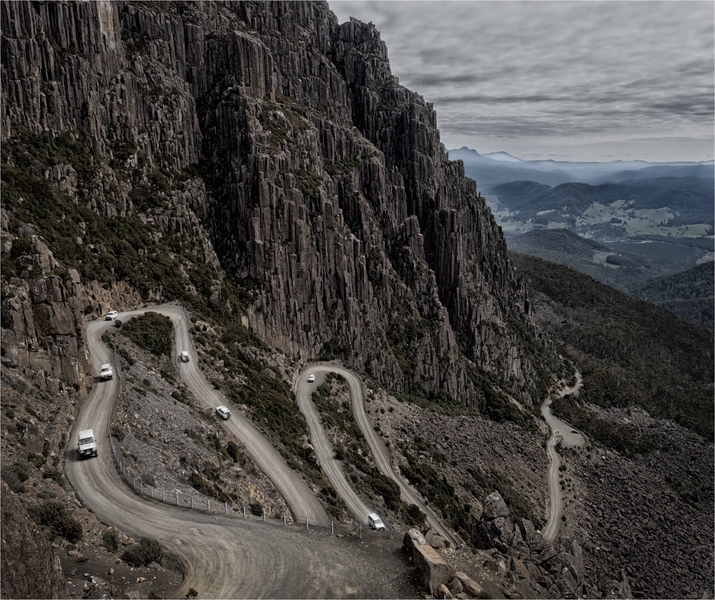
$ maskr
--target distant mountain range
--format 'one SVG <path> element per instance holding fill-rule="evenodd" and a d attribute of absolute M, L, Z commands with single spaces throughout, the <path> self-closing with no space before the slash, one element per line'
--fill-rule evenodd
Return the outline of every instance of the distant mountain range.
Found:
<path fill-rule="evenodd" d="M 634 180 L 627 182 L 592 185 L 574 182 L 564 183 L 554 187 L 530 181 L 517 181 L 494 186 L 489 202 L 497 220 L 505 231 L 514 233 L 543 228 L 567 228 L 586 237 L 602 240 L 622 239 L 637 236 L 699 237 L 713 234 L 714 221 L 713 198 L 715 192 L 714 179 L 690 177 Z"/>
<path fill-rule="evenodd" d="M 546 160 L 538 161 L 526 161 L 512 156 L 505 152 L 499 152 L 481 155 L 475 150 L 465 147 L 448 151 L 451 160 L 463 160 L 465 167 L 465 174 L 477 181 L 480 190 L 485 194 L 491 194 L 493 186 L 516 181 L 531 181 L 554 187 L 563 183 L 574 182 L 597 184 L 609 182 L 615 183 L 667 177 L 713 178 L 715 166 L 714 161 L 702 162 L 653 163 L 643 161 L 575 162 Z"/>
<path fill-rule="evenodd" d="M 715 222 L 715 165 L 712 161 L 700 163 L 649 163 L 644 161 L 597 163 L 542 161 L 523 161 L 504 152 L 481 155 L 473 149 L 449 150 L 450 160 L 463 160 L 466 174 L 474 179 L 506 236 L 510 250 L 566 265 L 622 291 L 657 302 L 683 316 L 712 328 L 712 296 L 701 292 L 712 281 L 713 237 Z"/>

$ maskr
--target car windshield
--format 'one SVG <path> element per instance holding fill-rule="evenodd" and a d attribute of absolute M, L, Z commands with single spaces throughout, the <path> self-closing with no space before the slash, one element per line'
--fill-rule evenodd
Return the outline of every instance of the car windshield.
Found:
<path fill-rule="evenodd" d="M 89 444 L 94 442 L 94 438 L 90 436 L 91 437 L 80 438 L 79 443 L 82 444 Z"/>

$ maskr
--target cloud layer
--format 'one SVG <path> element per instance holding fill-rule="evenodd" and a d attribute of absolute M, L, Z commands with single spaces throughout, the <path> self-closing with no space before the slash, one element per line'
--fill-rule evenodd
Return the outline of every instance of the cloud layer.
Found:
<path fill-rule="evenodd" d="M 643 159 L 650 160 L 710 160 L 713 154 L 715 46 L 714 4 L 710 2 L 556 2 L 418 1 L 366 2 L 334 0 L 329 3 L 341 22 L 352 16 L 376 25 L 388 47 L 392 69 L 403 85 L 420 93 L 436 107 L 443 142 L 449 147 L 467 145 L 481 152 L 504 150 L 524 158 L 558 156 L 581 160 Z"/>

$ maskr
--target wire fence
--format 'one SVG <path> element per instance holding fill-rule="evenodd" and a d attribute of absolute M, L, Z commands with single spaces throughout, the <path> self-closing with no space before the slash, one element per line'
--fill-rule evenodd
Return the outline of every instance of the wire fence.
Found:
<path fill-rule="evenodd" d="M 118 472 L 124 481 L 134 492 L 142 497 L 170 505 L 218 515 L 224 515 L 241 519 L 258 518 L 264 522 L 276 519 L 267 515 L 265 508 L 261 507 L 261 512 L 257 512 L 256 504 L 252 503 L 248 508 L 244 505 L 238 508 L 231 504 L 207 497 L 199 492 L 188 494 L 176 490 L 168 491 L 146 483 L 132 472 L 131 467 L 126 464 L 115 442 L 115 435 L 109 422 L 108 429 L 111 450 Z M 359 523 L 343 523 L 332 519 L 329 527 L 316 524 L 307 516 L 282 513 L 280 519 L 283 525 L 303 528 L 307 531 L 320 531 L 335 535 L 352 534 L 362 538 L 365 528 Z M 121 394 L 125 392 L 126 383 L 119 366 L 116 347 L 114 347 L 114 372 L 117 377 Z M 394 538 L 394 529 L 389 522 L 385 521 L 386 529 L 379 534 Z"/>

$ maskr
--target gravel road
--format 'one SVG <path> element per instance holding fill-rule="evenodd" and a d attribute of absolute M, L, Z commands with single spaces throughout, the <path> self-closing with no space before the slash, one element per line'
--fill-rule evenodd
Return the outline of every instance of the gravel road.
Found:
<path fill-rule="evenodd" d="M 456 548 L 461 542 L 457 536 L 446 527 L 430 508 L 426 506 L 420 495 L 405 482 L 392 468 L 389 451 L 381 438 L 374 430 L 365 409 L 363 382 L 351 371 L 341 366 L 329 363 L 318 363 L 306 367 L 299 376 L 295 385 L 299 405 L 311 427 L 311 440 L 315 448 L 322 468 L 328 475 L 331 482 L 358 520 L 363 523 L 367 522 L 367 514 L 374 511 L 361 502 L 346 481 L 341 462 L 333 458 L 333 450 L 319 421 L 319 417 L 310 398 L 313 391 L 327 373 L 337 373 L 345 378 L 349 387 L 353 415 L 368 444 L 380 472 L 397 483 L 400 488 L 402 499 L 409 504 L 415 504 L 426 514 L 429 525 Z M 316 375 L 316 383 L 308 384 L 307 378 L 309 373 Z M 331 477 L 330 472 L 335 473 L 335 482 Z M 327 464 L 322 462 L 324 456 Z M 310 424 L 317 421 L 317 425 Z"/>
<path fill-rule="evenodd" d="M 223 598 L 270 597 L 408 597 L 415 593 L 408 585 L 409 569 L 398 552 L 399 542 L 376 537 L 365 539 L 332 537 L 324 530 L 282 525 L 278 523 L 245 520 L 173 507 L 139 497 L 122 482 L 111 457 L 108 430 L 113 403 L 120 388 L 117 375 L 113 380 L 98 383 L 82 403 L 67 449 L 67 476 L 82 502 L 94 512 L 99 520 L 137 538 L 152 537 L 179 556 L 186 566 L 186 577 L 175 597 L 183 597 L 191 587 L 199 591 L 200 597 Z M 176 356 L 180 350 L 189 350 L 192 360 L 179 366 L 182 377 L 207 406 L 226 403 L 196 369 L 196 354 L 190 339 L 187 316 L 182 308 L 170 304 L 146 309 L 168 315 L 176 327 Z M 236 414 L 225 425 L 251 449 L 258 464 L 269 464 L 267 473 L 270 477 L 274 468 L 280 472 L 281 467 L 271 464 L 274 448 L 267 449 L 252 437 L 251 428 Z M 87 327 L 93 369 L 98 373 L 100 365 L 110 361 L 110 351 L 101 341 L 101 333 L 114 322 L 93 321 Z M 78 430 L 92 427 L 98 440 L 99 457 L 79 462 L 74 442 Z M 302 498 L 293 498 L 295 510 L 313 511 L 315 521 L 329 522 L 321 506 L 319 511 L 311 508 L 312 502 Z M 274 475 L 285 491 L 299 489 L 290 476 Z M 124 320 L 147 311 L 121 313 L 119 318 Z"/>
<path fill-rule="evenodd" d="M 554 416 L 551 412 L 550 407 L 554 397 L 563 397 L 578 392 L 582 386 L 582 376 L 577 371 L 576 376 L 577 380 L 574 386 L 564 388 L 555 395 L 550 396 L 542 405 L 541 410 L 542 415 L 551 429 L 552 433 L 547 443 L 547 452 L 551 462 L 547 474 L 550 505 L 549 518 L 542 532 L 542 536 L 548 541 L 553 541 L 558 534 L 563 510 L 561 490 L 559 484 L 559 476 L 560 458 L 556 448 L 557 441 L 562 440 L 564 444 L 571 446 L 581 446 L 585 444 L 585 437 L 580 432 L 576 432 L 570 425 Z"/>

